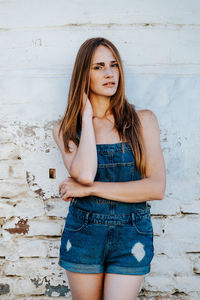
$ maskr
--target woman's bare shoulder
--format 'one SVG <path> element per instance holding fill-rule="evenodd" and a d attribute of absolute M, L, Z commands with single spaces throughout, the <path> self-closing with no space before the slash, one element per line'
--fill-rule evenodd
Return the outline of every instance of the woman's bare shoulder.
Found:
<path fill-rule="evenodd" d="M 156 115 L 152 110 L 148 109 L 144 109 L 140 110 L 137 110 L 136 112 L 140 120 L 142 128 L 143 135 L 146 136 L 152 136 L 152 132 L 154 132 L 160 134 L 160 131 L 158 119 Z"/>
<path fill-rule="evenodd" d="M 150 125 L 150 122 L 151 124 L 156 122 L 157 124 L 158 120 L 157 117 L 153 111 L 149 109 L 144 109 L 140 110 L 136 110 L 136 112 L 140 120 L 143 127 L 146 127 Z"/>

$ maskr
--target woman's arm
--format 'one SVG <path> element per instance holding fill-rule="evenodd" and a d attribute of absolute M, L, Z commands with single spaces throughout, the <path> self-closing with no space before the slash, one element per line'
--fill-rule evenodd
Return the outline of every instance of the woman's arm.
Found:
<path fill-rule="evenodd" d="M 76 183 L 70 178 L 59 186 L 64 188 L 64 192 L 61 196 L 64 201 L 68 197 L 83 197 L 89 195 L 93 195 L 116 201 L 125 202 L 141 202 L 151 200 L 158 200 L 163 199 L 165 193 L 166 183 L 166 175 L 165 164 L 163 155 L 160 144 L 160 131 L 157 118 L 153 112 L 149 110 L 143 110 L 138 112 L 142 125 L 144 142 L 147 158 L 147 174 L 146 178 L 135 181 L 121 182 L 101 182 L 95 181 L 90 187 L 84 187 Z"/>
<path fill-rule="evenodd" d="M 90 195 L 94 195 L 112 200 L 118 201 L 129 202 L 142 202 L 148 200 L 159 200 L 163 199 L 165 193 L 166 185 L 166 172 L 164 159 L 160 143 L 160 131 L 158 121 L 156 115 L 150 110 L 143 110 L 138 112 L 139 117 L 142 125 L 142 130 L 144 142 L 145 149 L 147 157 L 147 171 L 146 178 L 140 180 L 134 181 L 116 183 L 110 182 L 102 183 L 104 182 L 94 182 L 90 190 Z"/>
<path fill-rule="evenodd" d="M 97 170 L 97 156 L 95 136 L 94 131 L 92 119 L 92 115 L 90 115 L 84 114 L 82 118 L 82 127 L 80 141 L 76 154 L 71 164 L 71 169 L 70 167 L 71 175 L 71 176 L 75 178 L 80 182 L 83 184 L 90 185 L 93 183 Z"/>
<path fill-rule="evenodd" d="M 60 150 L 62 155 L 63 161 L 67 169 L 70 176 L 82 184 L 89 185 L 93 183 L 96 174 L 97 168 L 97 156 L 95 136 L 94 131 L 92 119 L 93 115 L 92 107 L 88 98 L 82 117 L 82 127 L 80 141 L 78 148 L 72 140 L 69 144 L 71 153 L 66 153 L 64 147 L 64 143 L 61 135 L 58 137 L 59 126 L 58 124 L 54 125 L 53 130 L 53 136 Z"/>

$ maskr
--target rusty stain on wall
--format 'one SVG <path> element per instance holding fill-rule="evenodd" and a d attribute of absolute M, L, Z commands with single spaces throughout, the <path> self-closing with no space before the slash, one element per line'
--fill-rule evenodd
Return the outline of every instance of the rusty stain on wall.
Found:
<path fill-rule="evenodd" d="M 29 225 L 26 223 L 28 223 L 28 219 L 25 220 L 19 217 L 17 218 L 21 219 L 16 223 L 14 228 L 8 228 L 4 230 L 8 231 L 10 234 L 14 234 L 16 233 L 21 234 L 21 233 L 25 234 L 28 233 L 29 229 Z"/>

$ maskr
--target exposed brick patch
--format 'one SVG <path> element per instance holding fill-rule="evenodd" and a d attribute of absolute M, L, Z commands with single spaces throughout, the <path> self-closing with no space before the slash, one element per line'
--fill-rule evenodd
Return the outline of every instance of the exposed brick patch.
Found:
<path fill-rule="evenodd" d="M 4 284 L 0 283 L 0 295 L 4 295 L 9 293 L 10 292 L 10 288 L 8 284 Z"/>
<path fill-rule="evenodd" d="M 16 224 L 15 222 L 15 227 L 13 228 L 8 228 L 4 230 L 8 231 L 10 234 L 14 234 L 16 233 L 21 234 L 21 233 L 25 234 L 28 233 L 29 229 L 29 225 L 26 223 L 28 223 L 28 219 L 25 220 L 21 218 Z M 19 216 L 18 218 L 20 218 Z"/>

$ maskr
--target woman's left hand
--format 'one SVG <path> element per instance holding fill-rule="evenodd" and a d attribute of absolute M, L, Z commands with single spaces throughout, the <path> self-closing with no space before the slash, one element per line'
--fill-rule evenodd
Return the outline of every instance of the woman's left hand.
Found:
<path fill-rule="evenodd" d="M 71 177 L 67 177 L 59 186 L 59 193 L 61 197 L 64 201 L 68 201 L 72 200 L 73 197 L 84 197 L 89 195 L 89 191 L 88 186 L 83 185 L 76 181 Z"/>

